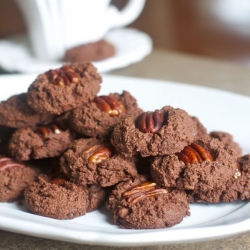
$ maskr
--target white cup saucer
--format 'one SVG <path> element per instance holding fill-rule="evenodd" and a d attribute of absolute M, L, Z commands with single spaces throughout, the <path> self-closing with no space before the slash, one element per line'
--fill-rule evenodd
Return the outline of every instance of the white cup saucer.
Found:
<path fill-rule="evenodd" d="M 103 38 L 115 46 L 116 52 L 114 56 L 104 60 L 92 63 L 97 67 L 99 72 L 107 72 L 116 69 L 121 68 L 140 61 L 152 51 L 152 40 L 149 35 L 138 30 L 130 28 L 121 28 L 112 30 Z M 12 37 L 0 40 L 0 68 L 9 72 L 32 73 L 41 73 L 50 69 L 59 67 L 65 62 L 59 61 L 47 61 L 39 59 L 33 56 L 30 47 L 28 37 L 25 35 L 20 35 L 18 36 Z"/>

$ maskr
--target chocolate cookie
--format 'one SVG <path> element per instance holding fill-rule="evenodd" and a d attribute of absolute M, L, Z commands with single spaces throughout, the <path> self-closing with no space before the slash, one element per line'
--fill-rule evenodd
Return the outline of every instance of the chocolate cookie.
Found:
<path fill-rule="evenodd" d="M 97 97 L 91 102 L 85 105 L 80 109 L 76 109 L 72 111 L 69 119 L 72 127 L 75 131 L 81 134 L 92 137 L 99 137 L 110 136 L 114 126 L 117 122 L 123 118 L 128 115 L 134 117 L 140 114 L 142 110 L 138 108 L 136 100 L 128 91 L 122 91 L 124 92 L 120 95 L 117 93 Z"/>
<path fill-rule="evenodd" d="M 23 162 L 19 162 L 10 158 L 9 158 L 2 156 L 0 158 L 0 202 L 9 202 L 17 200 L 22 197 L 24 189 L 25 189 L 28 184 L 36 179 L 40 172 L 41 171 L 37 168 L 33 167 L 29 167 L 28 164 L 24 164 Z"/>
<path fill-rule="evenodd" d="M 100 88 L 100 84 L 102 80 L 95 67 L 89 62 L 83 63 L 77 63 L 65 65 L 59 69 L 51 70 L 39 75 L 36 79 L 30 86 L 27 93 L 27 101 L 30 107 L 38 112 L 42 113 L 61 114 L 64 112 L 80 107 L 85 104 L 94 99 Z"/>
<path fill-rule="evenodd" d="M 29 107 L 27 103 L 27 96 L 26 92 L 21 94 L 12 96 L 5 101 L 0 102 L 0 126 L 5 126 L 7 127 L 16 128 L 33 127 L 40 124 L 46 124 L 50 122 L 51 122 L 54 117 L 50 114 L 42 114 L 38 113 Z"/>
<path fill-rule="evenodd" d="M 66 174 L 72 182 L 80 185 L 95 184 L 99 184 L 103 187 L 111 186 L 119 182 L 129 178 L 137 175 L 135 160 L 131 158 L 125 158 L 115 153 L 113 147 L 100 141 L 96 139 L 79 139 L 73 143 L 67 151 L 62 155 L 61 160 L 61 168 L 62 172 Z"/>
<path fill-rule="evenodd" d="M 93 185 L 89 187 L 84 187 L 78 186 L 72 183 L 61 177 L 50 180 L 44 176 L 40 176 L 37 182 L 33 182 L 25 189 L 24 194 L 25 205 L 32 213 L 47 217 L 58 219 L 72 219 L 79 216 L 83 215 L 87 212 L 95 210 L 104 202 L 106 195 L 104 190 L 97 185 Z"/>
<path fill-rule="evenodd" d="M 226 184 L 220 188 L 213 189 L 208 192 L 197 191 L 195 192 L 190 192 L 189 197 L 189 202 L 209 202 L 213 203 L 224 202 L 233 202 L 239 200 L 250 200 L 250 154 L 242 156 L 238 160 L 238 166 L 237 170 L 232 178 L 228 180 Z"/>
<path fill-rule="evenodd" d="M 231 202 L 239 199 L 242 200 L 249 200 L 250 198 L 250 154 L 248 154 L 243 156 L 238 159 L 238 171 L 232 179 L 228 181 L 227 185 L 227 189 L 223 190 L 221 197 L 221 200 L 227 202 Z"/>
<path fill-rule="evenodd" d="M 187 196 L 185 192 L 180 190 L 169 190 L 158 187 L 156 183 L 150 181 L 144 176 L 137 176 L 136 178 L 128 180 L 128 181 L 118 184 L 110 196 L 106 204 L 107 209 L 112 211 L 114 223 L 123 228 L 134 229 L 150 229 L 170 227 L 181 222 L 185 216 L 190 214 L 187 200 Z"/>
<path fill-rule="evenodd" d="M 45 126 L 41 126 L 34 130 L 27 128 L 17 129 L 13 134 L 9 142 L 9 151 L 12 157 L 17 158 L 15 159 L 26 161 L 32 159 L 38 159 L 52 157 L 60 156 L 68 147 L 71 142 L 73 142 L 75 135 L 68 129 L 64 131 L 58 128 L 55 124 Z"/>
<path fill-rule="evenodd" d="M 80 45 L 67 50 L 65 54 L 64 61 L 69 62 L 75 62 L 94 61 L 99 61 L 111 57 L 115 54 L 115 48 L 112 44 L 105 40 L 101 40 L 96 42 Z"/>
<path fill-rule="evenodd" d="M 242 155 L 242 150 L 238 143 L 237 143 L 233 140 L 233 136 L 230 134 L 226 132 L 217 131 L 213 131 L 209 133 L 212 138 L 216 138 L 218 139 L 226 145 L 231 147 L 234 150 L 238 157 L 241 157 Z"/>
<path fill-rule="evenodd" d="M 230 148 L 225 146 L 223 143 L 216 139 L 204 140 L 202 139 L 191 144 L 183 149 L 180 153 L 158 157 L 155 157 L 151 166 L 151 174 L 154 181 L 163 186 L 168 187 L 175 187 L 180 189 L 191 190 L 195 193 L 203 192 L 205 193 L 217 188 L 224 188 L 227 181 L 234 177 L 237 171 L 237 157 L 234 152 Z"/>
<path fill-rule="evenodd" d="M 119 153 L 129 157 L 138 153 L 140 153 L 143 157 L 170 154 L 179 152 L 186 146 L 196 139 L 197 133 L 196 126 L 191 117 L 183 109 L 175 109 L 169 106 L 164 106 L 161 110 L 157 110 L 153 112 L 145 112 L 135 119 L 128 117 L 122 120 L 115 126 L 111 136 L 111 142 Z"/>

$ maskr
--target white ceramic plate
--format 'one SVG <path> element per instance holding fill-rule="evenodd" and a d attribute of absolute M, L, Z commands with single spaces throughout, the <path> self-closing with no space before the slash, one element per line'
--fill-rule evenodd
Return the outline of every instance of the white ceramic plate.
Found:
<path fill-rule="evenodd" d="M 28 213 L 23 206 L 18 205 L 18 203 L 0 203 L 0 229 L 11 231 L 34 236 L 78 243 L 102 245 L 117 246 L 134 246 L 145 245 L 168 244 L 199 241 L 220 238 L 243 232 L 250 230 L 250 203 L 239 201 L 234 203 L 208 204 L 191 204 L 190 208 L 191 216 L 185 217 L 182 223 L 171 228 L 160 229 L 156 230 L 129 230 L 121 229 L 112 224 L 112 219 L 105 213 L 105 209 L 103 208 L 72 220 L 56 220 L 35 215 Z M 165 105 L 170 105 L 184 109 L 192 115 L 199 117 L 202 122 L 209 130 L 219 130 L 228 132 L 234 135 L 235 140 L 242 146 L 245 154 L 250 152 L 250 118 L 249 114 L 250 104 L 250 98 L 230 93 L 192 85 L 161 81 L 110 76 L 104 76 L 101 93 L 106 94 L 113 92 L 120 92 L 125 89 L 137 98 L 140 107 L 146 110 L 151 110 L 158 109 Z M 6 99 L 10 95 L 26 91 L 30 83 L 34 80 L 35 76 L 10 76 L 0 77 L 0 86 L 2 86 L 0 94 L 0 100 Z"/>
<path fill-rule="evenodd" d="M 146 56 L 152 52 L 152 39 L 146 34 L 133 28 L 121 28 L 112 30 L 104 38 L 116 47 L 116 52 L 114 56 L 104 60 L 92 63 L 97 67 L 100 73 L 124 67 L 141 60 Z M 34 57 L 31 52 L 27 36 L 23 35 L 0 40 L 0 68 L 11 72 L 34 73 L 40 73 L 52 68 L 58 68 L 63 62 L 51 61 L 45 61 Z"/>

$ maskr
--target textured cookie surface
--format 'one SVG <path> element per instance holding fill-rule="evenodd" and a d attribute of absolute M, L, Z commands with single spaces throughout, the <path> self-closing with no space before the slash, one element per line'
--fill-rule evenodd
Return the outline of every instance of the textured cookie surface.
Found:
<path fill-rule="evenodd" d="M 29 107 L 27 103 L 27 97 L 26 93 L 21 94 L 12 96 L 8 99 L 6 101 L 2 101 L 0 104 L 0 125 L 8 127 L 15 128 L 33 127 L 40 124 L 46 124 L 52 121 L 53 117 L 51 114 L 42 114 L 38 113 Z"/>
<path fill-rule="evenodd" d="M 250 200 L 250 154 L 242 156 L 238 159 L 238 163 L 237 170 L 234 176 L 227 181 L 225 185 L 224 185 L 219 188 L 212 189 L 207 192 L 199 191 L 190 192 L 188 195 L 189 202 L 211 202 L 215 203 L 222 202 L 233 202 L 239 200 Z"/>
<path fill-rule="evenodd" d="M 23 193 L 24 190 L 29 183 L 35 180 L 40 172 L 38 168 L 32 167 L 27 167 L 24 163 L 18 162 L 12 159 L 4 157 L 1 157 L 0 160 L 0 201 L 2 202 L 6 201 L 11 202 L 9 201 L 14 201 L 22 197 Z"/>
<path fill-rule="evenodd" d="M 191 117 L 183 109 L 175 109 L 169 106 L 165 106 L 160 110 L 153 112 L 145 112 L 135 119 L 128 117 L 122 120 L 115 126 L 111 136 L 111 142 L 118 152 L 126 156 L 131 156 L 140 153 L 143 157 L 170 154 L 180 152 L 185 146 L 194 141 L 197 135 L 197 128 Z M 154 130 L 156 127 L 159 130 L 151 132 L 150 129 Z"/>
<path fill-rule="evenodd" d="M 242 155 L 242 149 L 238 143 L 234 141 L 233 136 L 230 134 L 226 132 L 218 131 L 213 131 L 209 133 L 212 138 L 216 138 L 218 139 L 226 145 L 230 147 L 234 150 L 238 157 L 241 157 Z"/>
<path fill-rule="evenodd" d="M 59 156 L 67 149 L 69 145 L 74 139 L 74 135 L 69 129 L 64 131 L 59 129 L 56 125 L 52 125 L 46 126 L 39 127 L 35 130 L 28 128 L 17 129 L 13 134 L 9 142 L 9 151 L 12 157 L 17 158 L 15 159 L 26 161 L 32 159 L 39 159 L 44 158 L 55 157 Z"/>
<path fill-rule="evenodd" d="M 175 190 L 169 190 L 156 187 L 149 190 L 149 187 L 156 183 L 148 182 L 148 179 L 143 176 L 139 176 L 134 179 L 118 184 L 110 196 L 106 204 L 107 209 L 111 211 L 113 215 L 114 223 L 123 228 L 134 229 L 151 229 L 169 227 L 181 222 L 186 215 L 189 215 L 189 208 L 185 191 Z"/>
<path fill-rule="evenodd" d="M 220 189 L 225 189 L 226 182 L 235 177 L 237 170 L 237 156 L 230 148 L 226 147 L 223 143 L 216 139 L 204 139 L 196 142 L 201 150 L 196 150 L 197 146 L 193 147 L 194 143 L 187 147 L 181 152 L 177 154 L 155 157 L 151 166 L 151 173 L 153 180 L 165 187 L 176 187 L 188 191 L 192 191 L 193 195 L 198 195 L 203 194 L 207 195 L 207 201 L 212 201 L 212 197 L 209 198 L 209 194 L 211 190 Z M 195 156 L 197 153 L 200 158 L 200 160 Z M 206 157 L 209 154 L 211 158 Z"/>
<path fill-rule="evenodd" d="M 101 143 L 99 140 L 91 138 L 93 139 L 80 139 L 74 142 L 66 152 L 61 157 L 60 161 L 62 172 L 66 174 L 72 182 L 82 185 L 94 184 L 98 184 L 104 187 L 115 185 L 119 182 L 129 178 L 137 175 L 135 161 L 132 157 L 127 159 L 122 156 L 118 155 L 114 153 L 114 149 L 109 145 Z"/>
<path fill-rule="evenodd" d="M 101 77 L 97 72 L 96 68 L 89 62 L 83 63 L 77 63 L 66 65 L 58 69 L 48 71 L 44 73 L 39 75 L 36 79 L 30 86 L 27 93 L 27 101 L 30 107 L 38 112 L 43 113 L 61 114 L 64 112 L 80 107 L 84 104 L 92 100 L 96 95 L 100 89 Z"/>
<path fill-rule="evenodd" d="M 33 182 L 26 188 L 24 192 L 25 204 L 30 211 L 36 214 L 57 219 L 71 219 L 83 215 L 87 212 L 92 211 L 98 208 L 103 202 L 105 198 L 105 193 L 103 189 L 95 187 L 81 187 L 67 181 L 59 181 L 52 183 L 44 178 L 40 176 L 38 182 Z"/>
<path fill-rule="evenodd" d="M 72 111 L 69 119 L 72 127 L 75 131 L 81 134 L 92 137 L 101 137 L 110 136 L 114 126 L 120 120 L 129 114 L 132 118 L 138 115 L 143 111 L 139 109 L 135 98 L 127 91 L 122 91 L 124 92 L 120 95 L 116 93 L 105 96 L 101 96 L 94 99 L 94 101 L 89 103 L 85 105 L 80 109 L 76 109 Z M 97 107 L 97 102 L 101 106 Z M 117 112 L 114 114 L 110 113 L 112 112 Z"/>

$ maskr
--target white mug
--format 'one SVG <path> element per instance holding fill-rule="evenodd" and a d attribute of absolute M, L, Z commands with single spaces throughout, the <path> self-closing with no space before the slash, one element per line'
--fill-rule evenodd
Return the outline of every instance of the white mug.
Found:
<path fill-rule="evenodd" d="M 45 60 L 58 60 L 62 59 L 66 50 L 78 45 L 97 41 L 103 38 L 106 33 L 112 28 L 124 26 L 134 21 L 140 14 L 145 4 L 145 0 L 129 0 L 126 6 L 120 11 L 114 6 L 110 4 L 111 0 L 16 0 L 23 14 L 26 21 L 33 52 L 36 57 Z"/>

